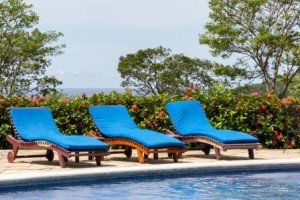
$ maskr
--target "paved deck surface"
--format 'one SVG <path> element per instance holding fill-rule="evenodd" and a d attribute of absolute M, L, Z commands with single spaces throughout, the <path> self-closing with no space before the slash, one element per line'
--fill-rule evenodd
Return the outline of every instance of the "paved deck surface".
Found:
<path fill-rule="evenodd" d="M 57 156 L 55 155 L 54 161 L 49 162 L 44 158 L 19 158 L 14 161 L 14 163 L 8 163 L 6 157 L 8 151 L 4 150 L 0 151 L 0 181 L 8 180 L 27 179 L 25 178 L 60 176 L 65 175 L 108 173 L 136 171 L 174 169 L 187 168 L 203 168 L 224 167 L 229 166 L 234 167 L 250 165 L 256 166 L 259 165 L 276 165 L 289 164 L 300 165 L 300 149 L 289 149 L 284 152 L 281 150 L 269 150 L 263 149 L 261 150 L 255 151 L 255 159 L 253 160 L 248 159 L 247 150 L 230 150 L 222 153 L 222 160 L 217 160 L 216 161 L 213 150 L 209 156 L 205 156 L 202 151 L 189 151 L 185 153 L 178 163 L 173 163 L 173 160 L 168 158 L 166 154 L 159 154 L 159 160 L 152 159 L 152 155 L 146 160 L 145 164 L 139 164 L 137 161 L 137 157 L 135 151 L 133 151 L 133 156 L 129 159 L 125 158 L 125 156 L 121 154 L 112 154 L 106 157 L 102 162 L 102 166 L 96 166 L 95 161 L 90 161 L 85 157 L 81 157 L 79 163 L 75 163 L 73 158 L 69 160 L 66 168 L 60 168 Z M 42 150 L 20 150 L 19 154 L 40 154 L 46 152 Z"/>

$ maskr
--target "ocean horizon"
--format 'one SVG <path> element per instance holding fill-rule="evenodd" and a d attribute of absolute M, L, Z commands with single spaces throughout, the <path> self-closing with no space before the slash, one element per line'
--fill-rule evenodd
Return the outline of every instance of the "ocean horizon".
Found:
<path fill-rule="evenodd" d="M 114 91 L 118 92 L 119 93 L 125 93 L 125 88 L 57 88 L 58 91 L 68 96 L 78 96 L 84 94 L 89 97 L 96 93 L 101 93 L 108 94 Z"/>

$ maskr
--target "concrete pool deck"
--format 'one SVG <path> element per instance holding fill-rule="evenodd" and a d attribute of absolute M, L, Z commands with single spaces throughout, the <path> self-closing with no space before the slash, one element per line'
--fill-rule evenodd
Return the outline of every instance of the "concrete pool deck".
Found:
<path fill-rule="evenodd" d="M 63 178 L 75 178 L 91 176 L 102 176 L 106 177 L 119 176 L 123 174 L 129 175 L 162 172 L 191 171 L 196 170 L 198 171 L 229 170 L 227 169 L 236 170 L 247 168 L 259 169 L 280 169 L 288 167 L 292 167 L 300 169 L 300 149 L 288 149 L 284 152 L 281 150 L 271 150 L 264 149 L 255 151 L 255 160 L 248 159 L 247 150 L 230 150 L 222 153 L 223 156 L 221 160 L 216 160 L 212 149 L 210 156 L 205 156 L 202 151 L 189 151 L 185 153 L 178 163 L 173 163 L 173 160 L 168 158 L 166 154 L 159 154 L 159 160 L 153 160 L 151 154 L 144 164 L 138 164 L 135 150 L 132 156 L 129 160 L 123 154 L 112 154 L 104 158 L 102 162 L 102 166 L 96 166 L 95 161 L 90 161 L 85 157 L 81 157 L 79 163 L 75 163 L 73 157 L 67 164 L 67 168 L 60 168 L 57 155 L 52 162 L 47 161 L 46 158 L 18 158 L 12 163 L 8 163 L 6 157 L 8 150 L 0 150 L 0 186 L 11 183 L 19 183 L 31 180 L 53 180 Z M 45 152 L 41 150 L 20 150 L 18 154 L 39 154 Z"/>

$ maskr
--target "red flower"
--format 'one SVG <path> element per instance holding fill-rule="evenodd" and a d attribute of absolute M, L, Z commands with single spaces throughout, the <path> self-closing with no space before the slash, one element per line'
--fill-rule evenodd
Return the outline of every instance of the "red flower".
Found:
<path fill-rule="evenodd" d="M 250 96 L 257 97 L 260 95 L 259 92 L 254 92 L 250 94 L 252 95 Z"/>
<path fill-rule="evenodd" d="M 0 104 L 2 104 L 6 101 L 4 99 L 0 99 Z"/>
<path fill-rule="evenodd" d="M 33 98 L 29 100 L 32 104 L 37 105 L 39 105 L 42 99 L 38 97 L 37 98 Z"/>
<path fill-rule="evenodd" d="M 186 87 L 185 89 L 185 93 L 190 93 L 194 91 L 193 87 Z"/>
<path fill-rule="evenodd" d="M 291 100 L 288 96 L 287 98 L 283 98 L 281 101 L 281 104 L 285 106 L 286 105 L 290 104 L 291 102 Z"/>
<path fill-rule="evenodd" d="M 269 99 L 273 97 L 273 94 L 270 92 L 269 91 L 266 95 L 267 98 Z"/>
<path fill-rule="evenodd" d="M 253 130 L 251 130 L 252 135 L 255 135 L 253 136 L 257 135 L 257 130 L 255 129 Z"/>
<path fill-rule="evenodd" d="M 282 133 L 281 133 L 277 131 L 276 130 L 273 136 L 273 140 L 278 141 L 282 139 Z"/>
<path fill-rule="evenodd" d="M 261 113 L 265 112 L 267 110 L 267 106 L 262 104 L 259 106 L 258 112 Z"/>
<path fill-rule="evenodd" d="M 134 103 L 131 107 L 132 110 L 135 111 L 139 109 L 137 105 L 135 104 Z"/>

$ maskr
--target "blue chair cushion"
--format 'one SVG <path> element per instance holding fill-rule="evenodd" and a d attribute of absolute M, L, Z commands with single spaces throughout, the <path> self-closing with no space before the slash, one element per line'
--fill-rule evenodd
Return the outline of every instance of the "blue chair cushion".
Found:
<path fill-rule="evenodd" d="M 24 108 L 11 108 L 10 113 L 13 123 L 19 135 L 23 140 L 28 142 L 37 141 L 45 141 L 50 142 L 70 151 L 83 150 L 106 150 L 110 147 L 108 145 L 96 139 L 85 136 L 71 136 L 63 135 L 59 130 L 54 120 L 51 112 L 49 108 L 33 107 Z"/>
<path fill-rule="evenodd" d="M 228 130 L 220 130 L 213 127 L 206 116 L 204 109 L 199 101 L 191 100 L 193 101 L 185 101 L 173 102 L 167 103 L 166 107 L 173 125 L 179 134 L 183 136 L 205 136 L 213 139 L 221 143 L 227 144 L 250 143 L 257 143 L 259 142 L 257 138 L 253 136 L 243 132 Z"/>
<path fill-rule="evenodd" d="M 136 141 L 146 147 L 153 149 L 153 148 L 176 147 L 183 147 L 186 145 L 180 141 L 176 139 L 155 131 L 145 129 L 141 129 L 137 126 L 133 120 L 125 107 L 121 105 L 108 105 L 104 106 L 90 106 L 89 110 L 95 124 L 100 131 L 105 137 L 112 138 L 124 138 Z"/>
<path fill-rule="evenodd" d="M 47 141 L 53 143 L 62 147 L 65 149 L 72 151 L 76 151 L 80 150 L 82 151 L 95 150 L 95 151 L 100 150 L 108 150 L 109 146 L 106 144 L 102 142 L 97 139 L 88 137 L 83 135 L 66 135 L 58 134 L 56 135 L 52 135 L 51 137 L 45 138 L 44 137 L 44 141 Z"/>

